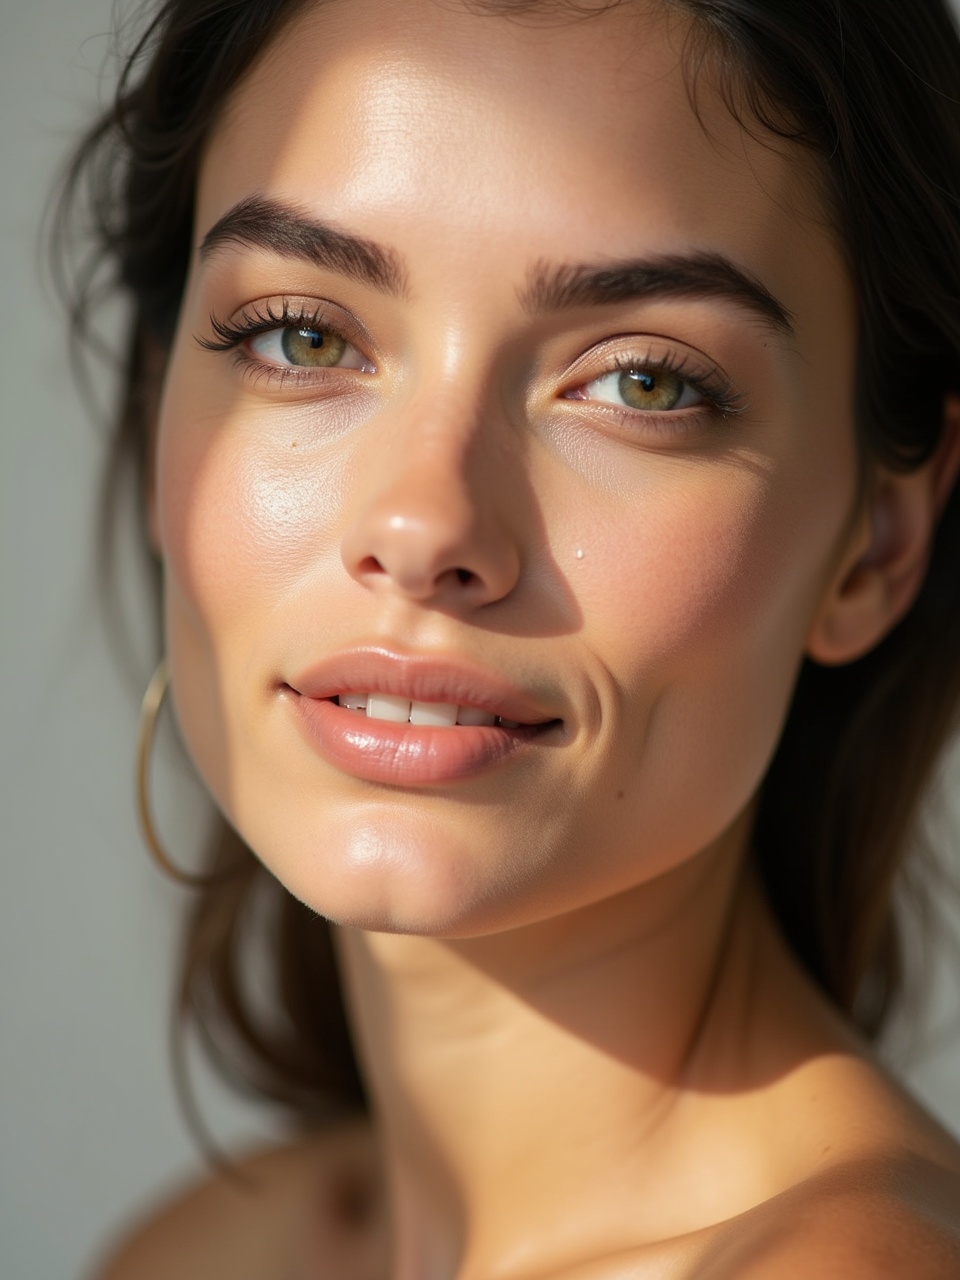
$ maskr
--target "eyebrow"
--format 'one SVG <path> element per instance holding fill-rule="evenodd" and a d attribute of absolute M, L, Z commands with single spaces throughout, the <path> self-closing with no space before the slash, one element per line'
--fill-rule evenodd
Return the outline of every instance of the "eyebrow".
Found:
<path fill-rule="evenodd" d="M 719 253 L 706 252 L 687 255 L 669 255 L 596 265 L 552 265 L 540 261 L 531 270 L 526 288 L 520 293 L 520 302 L 528 313 L 535 314 L 581 307 L 604 306 L 654 297 L 727 299 L 747 308 L 777 331 L 792 337 L 794 332 L 791 314 L 762 283 Z"/>
<path fill-rule="evenodd" d="M 219 249 L 232 243 L 265 249 L 279 256 L 304 261 L 314 266 L 329 269 L 388 293 L 401 296 L 407 292 L 406 274 L 397 255 L 371 241 L 343 232 L 331 224 L 315 218 L 300 207 L 259 196 L 251 196 L 237 203 L 207 231 L 199 246 L 200 260 L 206 261 Z"/>
<path fill-rule="evenodd" d="M 747 308 L 777 331 L 793 337 L 792 315 L 761 282 L 720 253 L 707 252 L 684 255 L 667 255 L 602 264 L 552 265 L 544 261 L 534 264 L 518 297 L 525 311 L 534 315 L 575 308 L 608 306 L 655 297 L 727 299 Z M 205 233 L 198 251 L 202 261 L 229 244 L 247 245 L 337 272 L 388 293 L 403 297 L 409 288 L 402 260 L 393 250 L 341 230 L 297 206 L 253 194 L 236 204 Z"/>

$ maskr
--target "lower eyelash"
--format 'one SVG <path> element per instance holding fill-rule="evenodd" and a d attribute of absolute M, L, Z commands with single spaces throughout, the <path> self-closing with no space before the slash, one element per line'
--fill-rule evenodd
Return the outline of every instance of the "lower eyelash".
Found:
<path fill-rule="evenodd" d="M 275 388 L 282 388 L 286 383 L 302 381 L 304 375 L 315 377 L 315 371 L 296 367 L 272 366 L 249 355 L 239 346 L 233 348 L 233 361 L 236 367 L 243 371 L 244 375 L 254 387 L 263 382 L 269 383 Z"/>

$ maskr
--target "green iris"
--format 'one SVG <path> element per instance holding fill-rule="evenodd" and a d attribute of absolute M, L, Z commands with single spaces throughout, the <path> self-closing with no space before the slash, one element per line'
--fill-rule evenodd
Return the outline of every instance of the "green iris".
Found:
<path fill-rule="evenodd" d="M 679 377 L 667 371 L 651 372 L 630 369 L 621 372 L 618 382 L 618 390 L 624 402 L 631 407 L 637 409 L 659 411 L 670 410 L 676 406 L 682 397 L 685 384 Z"/>
<path fill-rule="evenodd" d="M 307 367 L 329 367 L 337 365 L 342 359 L 347 346 L 346 340 L 330 330 L 306 327 L 298 329 L 284 329 L 281 340 L 281 347 L 283 354 L 292 364 Z"/>

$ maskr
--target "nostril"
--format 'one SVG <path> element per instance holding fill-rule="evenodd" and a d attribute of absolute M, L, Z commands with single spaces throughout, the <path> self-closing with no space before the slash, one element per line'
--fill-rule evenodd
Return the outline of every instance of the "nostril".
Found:
<path fill-rule="evenodd" d="M 408 564 L 388 558 L 382 559 L 368 553 L 356 567 L 359 575 L 371 578 L 384 576 L 393 578 L 406 590 L 420 594 L 440 588 L 444 579 L 449 584 L 455 580 L 461 588 L 481 582 L 481 578 L 477 573 L 463 566 L 452 566 L 448 569 L 433 573 L 428 572 L 423 577 L 418 570 L 422 567 L 415 564 Z"/>

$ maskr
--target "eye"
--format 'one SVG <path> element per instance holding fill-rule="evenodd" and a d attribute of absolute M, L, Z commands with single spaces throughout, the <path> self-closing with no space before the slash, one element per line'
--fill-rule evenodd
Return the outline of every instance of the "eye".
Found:
<path fill-rule="evenodd" d="M 704 396 L 692 385 L 677 373 L 668 369 L 648 367 L 626 367 L 609 372 L 582 386 L 576 393 L 577 399 L 592 399 L 635 410 L 651 412 L 663 412 L 696 407 L 704 403 Z"/>
<path fill-rule="evenodd" d="M 214 353 L 232 353 L 236 365 L 244 376 L 254 377 L 257 385 L 282 387 L 289 382 L 297 382 L 318 392 L 324 387 L 328 373 L 341 370 L 356 370 L 368 375 L 377 371 L 366 352 L 370 349 L 362 327 L 350 314 L 332 302 L 283 295 L 250 304 L 233 317 L 225 320 L 211 313 L 210 326 L 214 337 L 195 335 L 201 349 Z"/>
<path fill-rule="evenodd" d="M 350 368 L 368 370 L 372 368 L 359 350 L 333 329 L 318 325 L 291 326 L 286 325 L 267 330 L 249 339 L 248 346 L 253 355 L 272 364 L 282 367 L 315 368 Z"/>

